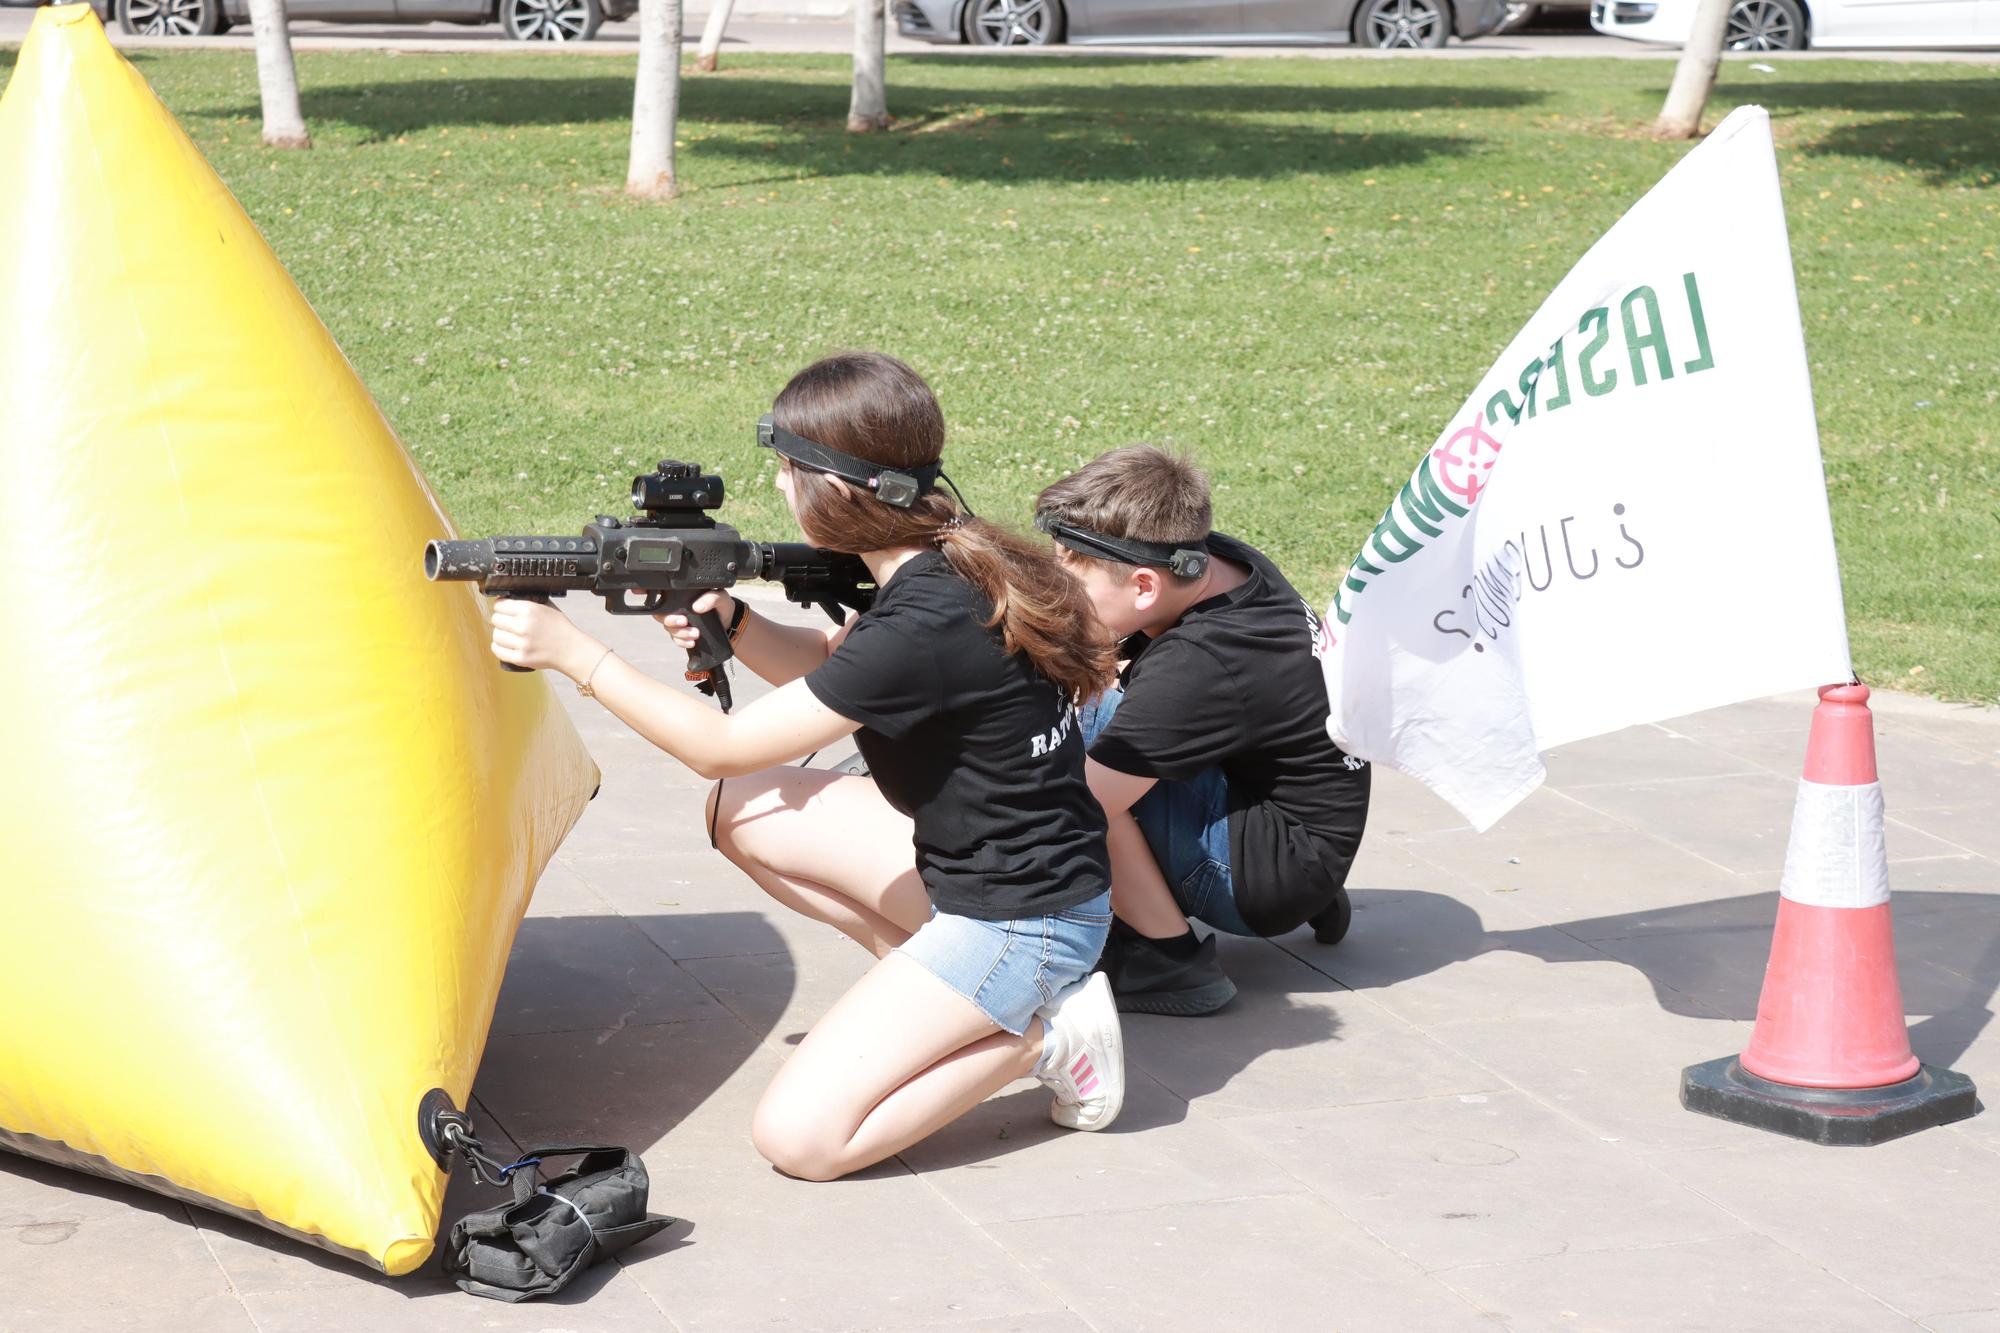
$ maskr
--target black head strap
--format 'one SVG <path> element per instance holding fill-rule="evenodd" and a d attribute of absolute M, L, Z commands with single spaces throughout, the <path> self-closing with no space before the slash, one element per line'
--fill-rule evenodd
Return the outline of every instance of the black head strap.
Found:
<path fill-rule="evenodd" d="M 865 489 L 877 499 L 896 508 L 909 509 L 917 499 L 935 490 L 943 468 L 935 463 L 912 467 L 897 468 L 865 460 L 836 450 L 776 426 L 772 413 L 763 414 L 758 423 L 757 442 L 798 465 L 832 475 Z"/>
<path fill-rule="evenodd" d="M 1069 549 L 1093 558 L 1132 565 L 1164 568 L 1183 578 L 1198 578 L 1208 567 L 1209 553 L 1205 548 L 1151 542 L 1113 536 L 1064 522 L 1045 510 L 1036 515 L 1035 526 Z"/>

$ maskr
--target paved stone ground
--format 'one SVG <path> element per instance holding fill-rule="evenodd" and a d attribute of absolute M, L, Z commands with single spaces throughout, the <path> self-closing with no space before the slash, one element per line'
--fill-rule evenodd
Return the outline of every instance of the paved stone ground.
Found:
<path fill-rule="evenodd" d="M 1754 1014 L 1809 713 L 1809 696 L 1761 701 L 1567 747 L 1551 758 L 1549 786 L 1483 836 L 1411 781 L 1382 772 L 1346 943 L 1225 941 L 1242 996 L 1209 1020 L 1129 1019 L 1131 1093 L 1120 1124 L 1099 1136 L 1055 1130 L 1037 1087 L 1021 1083 L 902 1158 L 835 1185 L 793 1183 L 762 1164 L 747 1140 L 751 1106 L 792 1045 L 869 960 L 833 931 L 789 917 L 707 848 L 697 820 L 703 786 L 565 686 L 561 691 L 605 773 L 604 789 L 543 879 L 517 942 L 476 1093 L 478 1120 L 496 1138 L 623 1142 L 645 1149 L 657 1209 L 689 1219 L 549 1304 L 509 1307 L 460 1295 L 434 1275 L 389 1282 L 244 1224 L 19 1158 L 0 1159 L 0 1329 L 5 1333 L 566 1330 L 902 1329 L 999 1330 L 1746 1330 L 2000 1330 L 2000 1121 L 1990 1114 L 1874 1149 L 1817 1149 L 1682 1112 L 1675 1097 L 1683 1065 L 1742 1049 Z M 1878 730 L 1905 997 L 1919 1054 L 2000 1090 L 2000 1033 L 1990 1030 L 2000 953 L 2000 714 L 1878 694 Z M 644 666 L 671 674 L 678 657 L 653 624 L 583 616 Z M 489 1203 L 491 1192 L 454 1187 L 446 1216 Z"/>

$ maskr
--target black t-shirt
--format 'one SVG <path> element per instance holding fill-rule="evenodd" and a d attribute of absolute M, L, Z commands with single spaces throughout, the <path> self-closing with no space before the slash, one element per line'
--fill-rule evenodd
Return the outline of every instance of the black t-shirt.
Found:
<path fill-rule="evenodd" d="M 806 677 L 806 684 L 825 706 L 862 726 L 856 741 L 888 803 L 914 820 L 917 865 L 932 902 L 941 911 L 988 920 L 1011 920 L 1057 912 L 1105 893 L 1110 881 L 1103 812 L 1086 784 L 1083 742 L 1072 703 L 1022 655 L 1005 652 L 999 630 L 986 628 L 991 604 L 937 552 L 924 552 L 898 569 L 826 662 Z"/>
<path fill-rule="evenodd" d="M 1366 823 L 1370 773 L 1366 765 L 1345 755 L 1326 734 L 1329 703 L 1318 658 L 1320 619 L 1262 552 L 1223 534 L 1210 535 L 1210 553 L 1247 567 L 1250 575 L 1240 587 L 1195 604 L 1155 640 L 1145 641 L 1126 672 L 1124 700 L 1090 750 L 1091 758 L 1119 772 L 1165 780 L 1186 780 L 1219 766 L 1228 784 L 1233 886 L 1243 921 L 1265 936 L 1292 930 L 1325 907 L 1344 882 Z"/>

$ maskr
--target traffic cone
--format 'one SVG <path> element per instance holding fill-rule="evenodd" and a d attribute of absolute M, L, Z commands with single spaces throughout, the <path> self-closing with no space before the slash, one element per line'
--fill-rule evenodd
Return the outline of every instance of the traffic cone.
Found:
<path fill-rule="evenodd" d="M 1780 890 L 1780 905 L 1754 1032 L 1744 1053 L 1684 1069 L 1681 1102 L 1690 1110 L 1824 1144 L 1869 1145 L 1968 1117 L 1978 1108 L 1973 1082 L 1962 1074 L 1921 1065 L 1910 1047 L 1895 957 L 1884 836 L 1883 796 L 1877 775 L 1868 688 L 1854 682 L 1819 689 Z"/>

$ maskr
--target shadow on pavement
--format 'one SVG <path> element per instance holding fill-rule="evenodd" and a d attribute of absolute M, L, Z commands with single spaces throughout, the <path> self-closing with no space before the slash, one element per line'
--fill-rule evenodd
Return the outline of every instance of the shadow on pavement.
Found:
<path fill-rule="evenodd" d="M 1664 908 L 1561 922 L 1550 927 L 1488 932 L 1473 907 L 1446 895 L 1420 890 L 1355 889 L 1353 932 L 1332 950 L 1313 945 L 1308 934 L 1288 937 L 1284 945 L 1309 966 L 1359 991 L 1387 987 L 1490 953 L 1513 950 L 1551 964 L 1620 961 L 1646 976 L 1662 1009 L 1680 1016 L 1754 1021 L 1778 902 L 1776 893 L 1760 893 Z M 2000 983 L 2000 895 L 1914 890 L 1893 894 L 1898 960 L 1905 1012 L 1926 1016 L 1911 1025 L 1911 1041 L 1920 1058 L 1948 1066 L 1961 1057 L 1992 1019 L 1991 1000 Z M 1370 932 L 1377 919 L 1390 929 Z"/>
<path fill-rule="evenodd" d="M 469 1109 L 488 1154 L 509 1162 L 521 1149 L 559 1143 L 605 1143 L 647 1152 L 707 1103 L 761 1047 L 761 1035 L 721 1007 L 668 956 L 650 943 L 652 931 L 702 932 L 743 954 L 786 955 L 784 941 L 761 916 L 751 913 L 686 913 L 671 917 L 545 916 L 526 918 L 517 936 Z M 292 1270 L 281 1281 L 301 1286 L 296 1260 L 341 1281 L 364 1280 L 413 1300 L 441 1295 L 466 1300 L 438 1269 L 435 1255 L 417 1273 L 394 1279 L 254 1224 L 120 1183 L 2 1152 L 0 1172 L 194 1224 L 212 1234 L 211 1247 L 232 1279 L 282 1261 Z M 467 1212 L 503 1205 L 507 1192 L 476 1184 L 460 1164 L 451 1174 L 436 1236 L 440 1249 L 452 1224 Z M 617 1272 L 617 1264 L 601 1264 L 546 1303 L 564 1305 L 585 1301 Z M 631 1253 L 655 1254 L 684 1245 L 698 1219 L 684 1220 Z M 792 991 L 788 972 L 759 998 L 782 1009 Z M 674 1202 L 655 1187 L 653 1212 L 675 1214 Z M 529 995 L 547 997 L 540 1005 L 523 1002 L 522 981 Z M 748 1143 L 748 1111 L 736 1131 Z"/>

